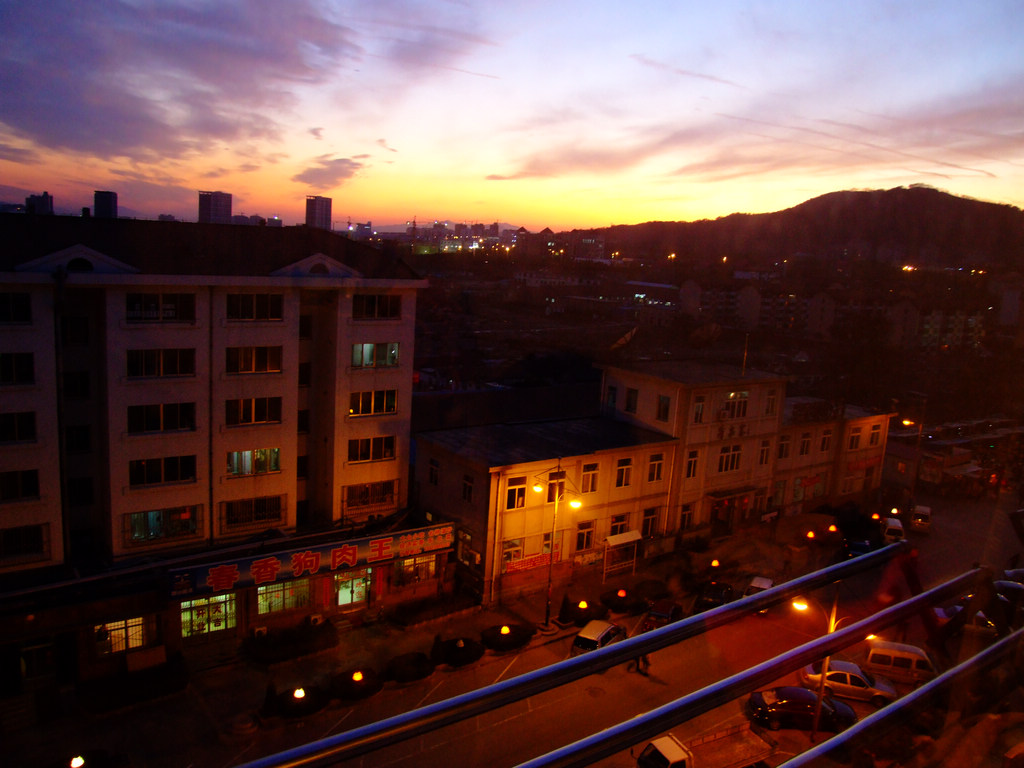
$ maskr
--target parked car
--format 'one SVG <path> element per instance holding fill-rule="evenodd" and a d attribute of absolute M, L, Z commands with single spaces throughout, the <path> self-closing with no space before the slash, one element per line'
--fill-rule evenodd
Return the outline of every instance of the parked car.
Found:
<path fill-rule="evenodd" d="M 879 548 L 880 545 L 868 539 L 843 539 L 843 551 L 846 559 L 856 557 L 874 551 Z"/>
<path fill-rule="evenodd" d="M 699 589 L 692 610 L 692 615 L 718 607 L 733 600 L 733 589 L 731 585 L 718 581 L 712 580 L 704 583 Z"/>
<path fill-rule="evenodd" d="M 774 583 L 772 579 L 762 576 L 754 576 L 743 592 L 741 596 L 746 597 L 757 594 L 773 587 Z M 760 615 L 766 613 L 769 608 L 765 607 L 759 610 Z"/>
<path fill-rule="evenodd" d="M 901 541 L 905 538 L 903 523 L 897 518 L 889 517 L 883 519 L 881 526 L 883 543 L 887 545 Z"/>
<path fill-rule="evenodd" d="M 602 620 L 591 620 L 581 629 L 574 639 L 570 651 L 570 656 L 574 657 L 583 653 L 601 648 L 625 638 L 626 634 L 622 627 L 614 623 Z"/>
<path fill-rule="evenodd" d="M 782 728 L 795 728 L 810 731 L 814 726 L 814 715 L 818 697 L 816 693 L 805 688 L 794 686 L 781 686 L 771 689 L 752 692 L 748 701 L 748 715 L 754 722 L 774 730 Z M 824 731 L 839 732 L 856 723 L 857 717 L 853 709 L 846 703 L 826 696 L 821 701 L 818 729 Z"/>
<path fill-rule="evenodd" d="M 647 632 L 683 618 L 683 610 L 679 604 L 669 599 L 663 599 L 653 603 L 641 622 L 639 632 Z"/>
<path fill-rule="evenodd" d="M 892 683 L 887 679 L 870 674 L 851 661 L 837 660 L 830 660 L 824 688 L 826 695 L 869 701 L 875 706 L 880 707 L 894 700 L 898 695 Z M 818 691 L 821 683 L 821 673 L 822 663 L 819 661 L 806 666 L 799 671 L 798 675 L 802 686 L 814 691 Z"/>
<path fill-rule="evenodd" d="M 931 507 L 922 505 L 915 505 L 911 512 L 910 527 L 913 530 L 927 532 L 931 529 L 932 512 Z"/>

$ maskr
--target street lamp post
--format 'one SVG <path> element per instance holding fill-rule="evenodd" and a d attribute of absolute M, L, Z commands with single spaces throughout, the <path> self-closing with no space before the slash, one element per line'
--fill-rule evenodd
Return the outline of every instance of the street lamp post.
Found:
<path fill-rule="evenodd" d="M 555 557 L 555 539 L 557 531 L 558 508 L 565 492 L 564 488 L 565 478 L 559 462 L 554 473 L 549 474 L 548 481 L 549 494 L 553 481 L 554 485 L 552 524 L 549 545 L 549 561 L 547 579 L 547 589 L 544 628 L 550 630 L 553 580 L 553 569 Z M 572 508 L 580 508 L 581 502 L 577 499 L 572 499 L 569 503 Z M 544 486 L 539 482 L 533 486 L 534 492 L 543 492 Z"/>
<path fill-rule="evenodd" d="M 814 743 L 820 723 L 821 710 L 830 660 L 830 655 L 826 655 L 822 662 L 819 684 L 810 735 L 810 742 Z M 836 584 L 831 610 L 827 618 L 828 623 L 827 634 L 832 634 L 836 629 L 838 622 L 836 617 L 839 597 L 838 586 Z M 807 603 L 794 601 L 792 605 L 799 610 L 805 610 L 809 607 Z"/>
<path fill-rule="evenodd" d="M 917 481 L 920 474 L 922 459 L 921 450 L 923 426 L 923 421 L 919 420 L 915 422 L 914 420 L 908 418 L 904 418 L 900 421 L 904 427 L 916 427 L 916 434 L 914 456 L 914 473 L 911 479 L 911 496 L 913 497 L 916 492 Z"/>

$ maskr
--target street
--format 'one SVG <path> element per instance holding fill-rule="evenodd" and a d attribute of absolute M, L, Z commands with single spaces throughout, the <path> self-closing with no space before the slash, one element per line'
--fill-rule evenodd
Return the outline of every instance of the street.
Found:
<path fill-rule="evenodd" d="M 467 723 L 440 730 L 429 737 L 398 745 L 348 765 L 442 766 L 471 765 L 515 766 L 531 758 L 656 707 L 801 644 L 825 631 L 826 616 L 797 616 L 785 606 L 778 606 L 763 616 L 753 616 L 651 655 L 650 677 L 644 678 L 620 666 Z M 929 533 L 910 532 L 909 539 L 919 551 L 919 571 L 925 589 L 967 571 L 976 563 L 1000 570 L 1022 549 L 1005 513 L 1013 510 L 1015 498 L 1007 494 L 996 500 L 920 499 L 933 507 L 935 519 Z M 744 721 L 743 701 L 735 701 L 680 726 L 676 733 L 687 739 Z M 869 574 L 861 579 L 859 595 L 854 585 L 844 585 L 841 593 L 841 617 L 860 618 L 869 611 L 877 596 L 871 593 L 887 575 Z M 785 730 L 770 735 L 779 744 L 771 764 L 777 764 L 812 745 L 807 733 Z M 531 650 L 513 664 L 520 672 L 544 661 L 550 649 L 546 647 L 539 657 Z M 608 768 L 625 768 L 635 763 L 626 751 L 596 764 Z M 924 645 L 923 627 L 913 621 L 904 640 Z M 875 711 L 869 703 L 849 702 L 861 718 Z M 853 660 L 866 649 L 862 646 L 848 648 L 846 655 Z M 796 684 L 796 673 L 779 680 L 776 684 Z M 429 700 L 438 700 L 444 692 L 436 689 Z M 901 584 L 903 597 L 907 596 L 906 584 Z"/>
<path fill-rule="evenodd" d="M 444 768 L 481 765 L 512 767 L 678 698 L 788 650 L 825 632 L 832 590 L 818 590 L 827 594 L 808 595 L 817 608 L 798 615 L 787 603 L 651 654 L 650 676 L 642 676 L 623 665 L 341 764 L 347 766 L 418 766 Z M 296 719 L 263 722 L 254 727 L 237 727 L 225 721 L 223 713 L 259 710 L 267 676 L 247 673 L 231 665 L 204 671 L 180 694 L 69 726 L 46 740 L 83 744 L 96 743 L 133 756 L 135 765 L 150 768 L 229 768 L 373 723 L 556 663 L 568 657 L 572 636 L 568 634 L 547 642 L 535 640 L 520 653 L 488 655 L 463 668 L 440 668 L 425 679 L 402 685 L 391 683 L 366 700 L 348 704 L 335 701 L 319 712 Z M 965 502 L 943 499 L 919 499 L 935 510 L 931 533 L 909 532 L 909 539 L 918 549 L 921 580 L 926 589 L 965 572 L 976 562 L 1002 570 L 1022 548 L 1005 514 L 1014 509 L 1015 495 Z M 839 588 L 838 618 L 843 626 L 876 610 L 880 591 L 891 589 L 908 597 L 906 583 L 886 568 L 844 581 Z M 686 740 L 745 721 L 744 696 L 672 729 Z M 769 763 L 776 765 L 811 746 L 806 733 L 786 729 L 770 734 L 779 747 Z M 342 660 L 328 654 L 306 658 L 287 668 L 310 679 Z M 923 626 L 916 619 L 903 629 L 905 641 L 923 646 Z M 634 762 L 627 750 L 597 763 L 606 768 L 625 768 Z M 632 632 L 640 616 L 612 616 Z M 852 703 L 860 718 L 874 711 L 871 705 Z M 865 649 L 854 645 L 843 653 L 854 661 Z M 796 684 L 795 672 L 775 684 Z M 976 651 L 965 642 L 963 652 Z"/>

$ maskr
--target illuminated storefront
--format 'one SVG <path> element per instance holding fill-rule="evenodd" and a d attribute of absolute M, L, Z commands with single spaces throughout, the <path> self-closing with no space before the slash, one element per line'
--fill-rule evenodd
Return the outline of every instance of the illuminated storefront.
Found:
<path fill-rule="evenodd" d="M 452 524 L 442 524 L 418 529 L 251 556 L 171 571 L 172 596 L 180 602 L 181 638 L 192 638 L 228 630 L 250 630 L 271 625 L 293 624 L 301 618 L 339 613 L 352 614 L 388 603 L 398 603 L 438 589 L 446 571 L 444 564 L 455 538 Z"/>

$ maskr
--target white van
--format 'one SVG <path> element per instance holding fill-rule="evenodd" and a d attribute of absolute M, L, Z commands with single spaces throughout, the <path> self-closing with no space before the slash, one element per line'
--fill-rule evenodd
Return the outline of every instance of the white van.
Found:
<path fill-rule="evenodd" d="M 930 530 L 932 511 L 929 506 L 920 505 L 916 505 L 911 512 L 910 526 L 912 530 L 917 530 L 926 532 Z"/>
<path fill-rule="evenodd" d="M 920 648 L 906 644 L 882 640 L 871 640 L 866 660 L 862 665 L 864 669 L 894 681 L 916 685 L 934 678 L 938 673 L 928 654 Z"/>
<path fill-rule="evenodd" d="M 883 520 L 882 529 L 882 539 L 885 544 L 891 544 L 904 540 L 904 531 L 902 523 L 899 519 L 890 517 Z"/>

